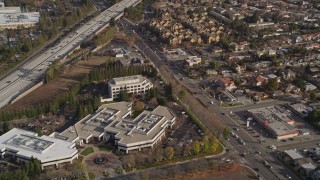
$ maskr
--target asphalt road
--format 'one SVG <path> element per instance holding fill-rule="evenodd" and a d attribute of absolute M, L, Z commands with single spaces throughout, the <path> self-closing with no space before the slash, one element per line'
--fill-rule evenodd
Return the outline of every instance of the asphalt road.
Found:
<path fill-rule="evenodd" d="M 269 150 L 263 145 L 258 142 L 258 140 L 253 138 L 248 132 L 241 128 L 239 124 L 231 118 L 228 114 L 228 112 L 221 108 L 216 104 L 209 104 L 209 102 L 213 100 L 205 94 L 202 90 L 198 88 L 194 81 L 184 77 L 184 79 L 179 83 L 183 83 L 190 91 L 195 93 L 195 97 L 201 100 L 204 104 L 208 104 L 210 110 L 217 115 L 220 120 L 227 125 L 233 127 L 239 127 L 239 130 L 236 132 L 241 139 L 247 144 L 245 145 L 240 145 L 239 140 L 233 139 L 231 137 L 230 141 L 226 141 L 227 146 L 232 150 L 234 149 L 234 153 L 241 154 L 245 152 L 246 156 L 240 159 L 240 162 L 259 169 L 259 174 L 265 179 L 287 179 L 286 175 L 292 176 L 292 179 L 300 179 L 289 170 L 285 168 L 281 162 L 277 158 L 275 153 Z M 136 35 L 141 37 L 136 39 L 136 44 L 139 49 L 152 61 L 156 67 L 167 66 L 168 71 L 172 74 L 173 77 L 180 81 L 180 78 L 184 76 L 179 73 L 179 72 L 171 67 L 160 58 L 161 52 L 151 44 L 148 41 L 140 40 L 145 38 L 138 34 Z M 125 19 L 122 19 L 121 21 L 129 31 L 135 30 L 135 32 L 139 32 L 136 26 Z M 264 160 L 268 162 L 273 168 L 267 168 L 263 163 Z M 257 154 L 256 151 L 260 151 L 262 154 Z"/>
<path fill-rule="evenodd" d="M 98 16 L 93 18 L 88 22 L 79 27 L 66 37 L 62 38 L 59 42 L 49 49 L 45 49 L 35 57 L 30 59 L 19 67 L 10 73 L 1 78 L 0 83 L 0 108 L 1 108 L 9 103 L 13 100 L 20 94 L 24 92 L 34 86 L 41 78 L 50 64 L 57 60 L 61 60 L 71 52 L 77 48 L 84 42 L 93 37 L 95 34 L 108 25 L 109 22 L 112 17 L 118 17 L 122 15 L 122 13 L 126 7 L 129 7 L 139 2 L 139 0 L 124 0 L 103 11 Z"/>

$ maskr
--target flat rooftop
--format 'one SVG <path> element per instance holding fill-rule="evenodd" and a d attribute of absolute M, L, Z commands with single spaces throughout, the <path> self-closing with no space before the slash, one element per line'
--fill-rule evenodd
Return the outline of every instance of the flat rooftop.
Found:
<path fill-rule="evenodd" d="M 117 138 L 119 138 L 118 144 L 129 145 L 137 145 L 140 143 L 144 143 L 149 141 L 152 142 L 157 135 L 165 129 L 168 121 L 171 121 L 175 119 L 174 114 L 166 107 L 162 106 L 158 106 L 157 108 L 152 111 L 146 111 L 148 110 L 143 111 L 140 115 L 133 119 L 127 117 L 117 118 L 113 120 L 115 121 L 111 123 L 105 127 L 105 131 L 111 133 L 115 134 Z"/>
<path fill-rule="evenodd" d="M 294 160 L 304 158 L 300 153 L 295 150 L 287 150 L 285 151 L 284 151 L 290 158 Z"/>
<path fill-rule="evenodd" d="M 120 111 L 115 109 L 109 108 L 104 108 L 103 106 L 99 108 L 95 114 L 88 115 L 73 126 L 71 126 L 66 130 L 59 134 L 61 138 L 67 139 L 69 141 L 73 141 L 79 137 L 83 139 L 89 138 L 90 136 L 99 137 L 104 134 L 104 128 L 114 120 L 112 120 Z"/>
<path fill-rule="evenodd" d="M 40 14 L 37 12 L 32 12 L 28 13 L 21 13 L 5 14 L 1 14 L 0 12 L 0 25 L 20 24 L 22 25 L 25 24 L 31 24 L 38 23 L 40 18 Z"/>
<path fill-rule="evenodd" d="M 160 132 L 166 128 L 167 122 L 175 119 L 174 115 L 168 108 L 163 106 L 159 106 L 152 111 L 143 111 L 140 115 L 135 118 L 130 118 L 132 102 L 119 102 L 117 103 L 112 103 L 103 105 L 97 110 L 95 114 L 89 115 L 81 120 L 73 126 L 58 135 L 64 139 L 67 137 L 68 141 L 73 141 L 79 137 L 83 139 L 93 136 L 98 137 L 103 135 L 105 131 L 112 134 L 115 134 L 119 141 L 118 143 L 126 144 L 137 143 L 144 141 L 153 140 L 158 134 Z"/>
<path fill-rule="evenodd" d="M 124 77 L 114 78 L 110 81 L 109 80 L 109 84 L 112 86 L 117 85 L 128 85 L 132 84 L 141 83 L 146 80 L 148 79 L 144 77 L 141 75 L 135 75 L 133 76 L 128 76 Z"/>
<path fill-rule="evenodd" d="M 304 104 L 300 103 L 296 103 L 298 104 L 290 104 L 289 106 L 293 109 L 299 113 L 304 116 L 307 116 L 308 114 L 308 109 L 311 109 L 309 108 Z"/>
<path fill-rule="evenodd" d="M 298 133 L 293 127 L 289 124 L 288 123 L 293 121 L 294 120 L 288 117 L 291 113 L 291 111 L 287 111 L 287 110 L 279 106 L 268 106 L 270 107 L 265 107 L 256 109 L 248 110 L 248 112 L 253 113 L 256 118 L 257 121 L 262 124 L 269 128 L 274 135 L 279 136 L 284 136 L 286 135 Z"/>
<path fill-rule="evenodd" d="M 21 157 L 31 158 L 32 157 L 39 159 L 42 163 L 59 159 L 67 158 L 74 155 L 78 152 L 74 147 L 74 143 L 72 143 L 59 139 L 47 136 L 38 137 L 36 133 L 16 128 L 14 128 L 0 137 L 0 151 L 8 150 L 9 151 L 14 152 Z"/>

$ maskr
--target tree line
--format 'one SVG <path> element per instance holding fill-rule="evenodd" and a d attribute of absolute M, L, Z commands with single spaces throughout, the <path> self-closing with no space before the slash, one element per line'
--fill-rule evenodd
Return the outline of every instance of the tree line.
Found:
<path fill-rule="evenodd" d="M 93 82 L 105 82 L 113 78 L 141 74 L 150 77 L 156 77 L 157 73 L 156 69 L 149 65 L 131 66 L 127 67 L 121 65 L 113 60 L 112 62 L 108 62 L 102 67 L 96 69 L 87 75 L 83 77 L 81 83 L 75 85 L 68 91 L 62 93 L 53 99 L 53 101 L 49 103 L 41 104 L 31 107 L 14 111 L 4 111 L 0 113 L 0 122 L 9 121 L 15 119 L 30 118 L 50 113 L 55 114 L 59 108 L 67 107 L 71 110 L 74 110 L 77 117 L 80 119 L 89 114 L 94 112 L 100 105 L 100 97 L 91 94 L 87 95 L 80 95 L 79 93 L 82 88 Z"/>
<path fill-rule="evenodd" d="M 31 158 L 31 161 L 24 164 L 24 165 L 22 168 L 15 171 L 2 173 L 0 175 L 0 180 L 25 180 L 32 179 L 40 175 L 41 169 L 41 165 L 40 161 L 34 158 Z"/>

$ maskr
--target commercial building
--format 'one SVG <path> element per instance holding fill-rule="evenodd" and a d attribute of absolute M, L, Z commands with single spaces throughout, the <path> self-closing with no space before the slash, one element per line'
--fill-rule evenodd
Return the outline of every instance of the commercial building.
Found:
<path fill-rule="evenodd" d="M 30 161 L 32 157 L 38 159 L 41 163 L 41 167 L 42 169 L 46 166 L 54 165 L 58 167 L 59 164 L 68 162 L 71 163 L 76 158 L 78 158 L 78 151 L 75 147 L 75 143 L 70 142 L 60 139 L 48 136 L 43 136 L 39 137 L 36 133 L 16 128 L 14 128 L 0 137 L 0 152 L 1 158 L 10 155 L 16 158 L 17 162 L 26 162 Z"/>
<path fill-rule="evenodd" d="M 196 56 L 190 56 L 185 59 L 187 65 L 191 67 L 192 66 L 197 65 L 201 63 L 201 58 L 200 58 Z"/>
<path fill-rule="evenodd" d="M 79 143 L 77 144 L 87 143 L 94 138 L 99 141 L 112 139 L 117 146 L 119 150 L 123 150 L 128 153 L 129 151 L 149 147 L 153 147 L 165 134 L 165 129 L 169 127 L 170 129 L 174 125 L 176 117 L 167 107 L 159 106 L 152 111 L 143 111 L 140 115 L 135 118 L 131 118 L 132 110 L 132 103 L 128 102 L 121 102 L 117 103 L 114 103 L 102 105 L 96 112 L 95 114 L 89 115 L 81 120 L 70 128 L 59 134 L 58 133 L 52 134 L 56 137 L 61 137 L 69 141 Z"/>
<path fill-rule="evenodd" d="M 40 16 L 39 12 L 21 12 L 21 8 L 19 7 L 5 7 L 4 3 L 2 2 L 0 2 L 0 29 L 14 29 L 18 27 L 31 27 L 39 23 Z"/>
<path fill-rule="evenodd" d="M 272 106 L 268 107 L 249 110 L 248 111 L 257 121 L 277 139 L 284 139 L 293 137 L 298 135 L 299 133 L 296 129 L 291 126 L 294 122 L 294 120 L 290 118 L 291 114 L 291 111 L 287 111 L 287 109 L 285 109 L 277 105 L 278 106 Z"/>
<path fill-rule="evenodd" d="M 154 86 L 153 85 L 150 80 L 149 81 L 146 77 L 139 75 L 136 75 L 132 76 L 128 76 L 124 77 L 114 78 L 108 82 L 109 97 L 113 99 L 116 98 L 118 98 L 121 91 L 127 91 L 128 94 L 144 94 L 150 89 Z"/>
<path fill-rule="evenodd" d="M 110 54 L 114 57 L 118 57 L 116 58 L 123 57 L 128 57 L 129 56 L 127 51 L 125 49 L 121 48 L 115 48 L 111 50 L 110 49 Z"/>
<path fill-rule="evenodd" d="M 304 104 L 300 103 L 295 103 L 297 104 L 291 104 L 287 106 L 287 107 L 295 113 L 302 118 L 306 118 L 308 115 L 308 113 L 313 109 L 311 108 L 310 108 Z"/>

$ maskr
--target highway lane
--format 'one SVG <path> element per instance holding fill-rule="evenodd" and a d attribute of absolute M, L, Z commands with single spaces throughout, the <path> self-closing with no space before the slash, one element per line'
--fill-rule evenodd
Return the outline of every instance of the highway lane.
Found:
<path fill-rule="evenodd" d="M 116 17 L 120 15 L 126 7 L 129 7 L 139 2 L 139 0 L 123 0 L 103 12 L 88 22 L 84 24 L 72 33 L 66 37 L 60 40 L 55 46 L 48 49 L 43 50 L 38 56 L 31 59 L 27 62 L 1 79 L 0 84 L 0 109 L 11 101 L 17 96 L 31 87 L 38 82 L 43 75 L 46 69 L 50 64 L 56 60 L 61 60 L 71 52 L 75 49 L 79 47 L 83 42 L 89 39 L 95 35 L 100 29 L 108 25 L 108 23 L 112 17 Z"/>
<path fill-rule="evenodd" d="M 292 172 L 285 168 L 279 160 L 274 156 L 272 151 L 268 150 L 255 139 L 246 131 L 240 128 L 240 130 L 236 132 L 243 140 L 246 144 L 245 146 L 239 144 L 238 140 L 225 141 L 230 148 L 235 150 L 239 154 L 245 152 L 248 154 L 242 159 L 243 163 L 248 163 L 251 167 L 255 167 L 259 168 L 259 174 L 263 176 L 266 179 L 286 179 L 285 175 L 290 175 L 294 179 L 298 179 Z M 186 77 L 185 76 L 181 83 L 182 83 L 192 92 L 196 92 L 195 96 L 199 99 L 205 104 L 208 104 L 209 108 L 217 115 L 220 120 L 223 120 L 224 123 L 232 127 L 240 127 L 240 125 L 232 119 L 224 109 L 222 109 L 215 104 L 212 105 L 210 104 L 211 98 L 206 96 L 206 94 L 200 90 L 196 84 L 191 80 Z M 152 45 L 148 44 L 148 42 L 145 42 L 139 38 L 137 38 L 136 44 L 139 49 L 151 60 L 152 60 L 156 67 L 167 66 L 165 62 L 159 57 L 160 52 L 155 48 L 151 49 Z M 168 71 L 178 80 L 180 80 L 181 74 L 175 71 L 169 67 L 167 67 Z M 129 30 L 137 30 L 135 26 L 128 21 L 124 20 L 121 22 L 126 23 L 126 28 L 132 28 Z M 265 160 L 272 165 L 272 168 L 270 169 L 266 167 L 261 163 Z M 255 154 L 256 151 L 261 151 L 262 155 Z"/>

